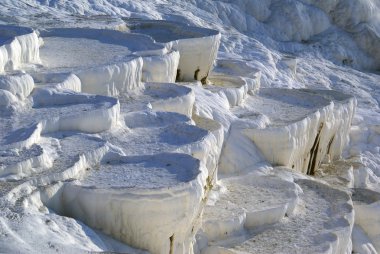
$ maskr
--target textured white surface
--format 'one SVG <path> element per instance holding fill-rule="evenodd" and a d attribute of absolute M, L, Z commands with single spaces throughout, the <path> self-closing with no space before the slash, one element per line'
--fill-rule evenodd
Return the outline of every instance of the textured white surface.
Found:
<path fill-rule="evenodd" d="M 157 1 L 85 0 L 59 1 L 5 0 L 0 2 L 1 24 L 27 24 L 41 31 L 0 26 L 0 65 L 5 76 L 0 76 L 0 252 L 40 253 L 102 251 L 140 253 L 145 251 L 128 247 L 125 243 L 156 253 L 279 253 L 350 253 L 353 213 L 350 195 L 327 186 L 358 193 L 359 188 L 367 188 L 361 194 L 367 202 L 354 204 L 358 207 L 357 221 L 362 230 L 355 229 L 352 237 L 353 251 L 374 252 L 378 238 L 376 200 L 368 198 L 368 191 L 380 192 L 379 75 L 368 71 L 379 69 L 379 2 L 374 0 L 340 0 L 316 1 L 312 0 L 218 1 Z M 170 175 L 159 162 L 151 167 L 133 167 L 136 171 L 124 168 L 123 159 L 131 157 L 168 159 L 162 152 L 182 152 L 199 160 L 200 175 L 179 180 L 181 169 Z M 230 215 L 232 223 L 221 223 L 208 231 L 210 242 L 202 231 L 202 210 L 207 201 L 217 203 L 225 201 L 244 216 Z M 316 138 L 319 125 L 323 124 L 314 164 L 325 163 L 318 179 L 306 177 L 289 169 L 292 165 L 303 173 Z M 284 216 L 290 194 L 281 190 L 283 181 L 286 186 L 297 186 L 298 200 L 293 217 Z M 40 62 L 37 50 L 50 46 L 48 31 L 51 39 L 59 37 L 54 48 Z M 130 22 L 148 24 L 142 32 L 151 36 L 131 34 Z M 359 105 L 354 116 L 355 100 L 333 92 L 322 93 L 321 89 L 331 89 L 355 96 Z M 135 196 L 134 181 L 149 192 L 149 197 Z M 104 170 L 90 182 L 92 187 L 82 185 L 92 170 Z M 199 79 L 211 87 L 195 83 L 169 84 L 177 78 L 181 81 Z M 231 192 L 216 188 L 218 176 Z M 216 209 L 214 215 L 228 221 L 229 216 Z M 79 221 L 61 215 L 67 214 L 80 219 L 93 228 Z M 224 236 L 221 229 L 240 234 Z M 55 29 L 79 25 L 82 29 Z M 318 90 L 287 90 L 283 88 L 305 88 Z M 281 88 L 277 96 L 269 91 L 274 88 Z M 107 182 L 122 188 L 107 189 Z M 261 180 L 271 177 L 278 185 Z M 161 19 L 170 21 L 141 21 L 141 19 Z M 155 184 L 166 189 L 148 189 Z M 258 185 L 269 191 L 254 191 Z M 256 201 L 268 194 L 262 205 Z M 253 180 L 247 176 L 252 171 L 257 178 Z M 289 168 L 279 167 L 272 170 L 272 165 L 285 165 Z M 128 195 L 119 195 L 125 188 L 129 190 Z M 212 64 L 217 56 L 216 67 L 212 71 Z M 134 180 L 124 184 L 129 175 Z M 107 236 L 93 229 L 100 228 Z M 95 30 L 87 27 L 112 29 Z M 50 56 L 51 66 L 45 64 Z M 122 239 L 122 244 L 111 237 Z M 182 159 L 176 161 L 180 167 Z"/>
<path fill-rule="evenodd" d="M 209 74 L 211 70 L 218 51 L 221 37 L 220 33 L 218 31 L 202 28 L 188 26 L 184 24 L 179 24 L 174 22 L 160 21 L 153 21 L 127 22 L 128 28 L 133 32 L 146 34 L 152 37 L 155 41 L 168 44 L 167 46 L 179 52 L 181 56 L 179 60 L 177 76 L 177 80 L 180 81 L 205 80 Z"/>
<path fill-rule="evenodd" d="M 32 29 L 28 28 L 1 25 L 0 28 L 1 43 L 0 44 L 0 53 L 1 57 L 0 66 L 0 72 L 17 70 L 21 68 L 23 64 L 34 63 L 38 64 L 40 62 L 39 49 L 39 42 L 38 35 Z"/>

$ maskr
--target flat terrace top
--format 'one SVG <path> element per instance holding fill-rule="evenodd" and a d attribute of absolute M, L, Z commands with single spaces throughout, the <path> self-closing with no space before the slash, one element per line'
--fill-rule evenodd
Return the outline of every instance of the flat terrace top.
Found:
<path fill-rule="evenodd" d="M 340 96 L 333 94 L 329 94 L 322 91 L 317 92 L 313 92 L 309 90 L 301 89 L 284 89 L 269 88 L 265 89 L 261 89 L 259 94 L 248 98 L 243 106 L 234 109 L 234 113 L 241 118 L 256 119 L 261 114 L 266 115 L 270 120 L 269 126 L 284 126 L 301 120 L 305 118 L 322 108 L 329 105 L 332 101 L 342 99 L 348 97 Z"/>
<path fill-rule="evenodd" d="M 188 155 L 182 154 L 172 154 L 167 153 L 150 156 L 130 156 L 124 157 L 117 161 L 106 162 L 98 168 L 89 170 L 88 173 L 81 182 L 81 185 L 86 186 L 95 186 L 96 188 L 107 189 L 132 188 L 137 189 L 155 189 L 171 187 L 179 184 L 188 182 L 196 178 L 199 173 L 199 161 Z"/>
<path fill-rule="evenodd" d="M 125 96 L 121 96 L 118 98 L 121 104 L 121 112 L 125 113 L 133 111 L 145 110 L 148 103 L 152 103 L 161 101 L 162 102 L 166 100 L 174 99 L 189 95 L 192 90 L 190 88 L 183 86 L 170 83 L 145 83 L 145 89 L 142 90 L 142 92 L 136 95 L 132 94 L 129 94 Z M 184 105 L 178 105 L 179 107 Z"/>
<path fill-rule="evenodd" d="M 29 136 L 34 129 L 33 125 L 41 121 L 58 117 L 62 118 L 72 116 L 78 116 L 84 113 L 100 109 L 110 108 L 114 104 L 113 98 L 102 96 L 88 96 L 79 94 L 76 98 L 74 93 L 73 96 L 75 100 L 71 101 L 69 96 L 63 97 L 56 97 L 57 102 L 66 99 L 68 104 L 53 104 L 48 106 L 35 108 L 31 107 L 26 108 L 22 111 L 17 113 L 11 118 L 0 118 L 0 143 L 7 144 L 24 140 L 25 138 Z"/>
<path fill-rule="evenodd" d="M 129 20 L 125 20 L 130 31 L 134 33 L 138 33 L 145 34 L 151 36 L 154 40 L 158 42 L 165 43 L 172 41 L 183 39 L 200 38 L 218 34 L 219 32 L 215 30 L 205 28 L 189 26 L 185 24 L 181 23 L 166 21 L 159 20 L 149 21 L 137 20 L 133 21 Z"/>
<path fill-rule="evenodd" d="M 203 215 L 205 221 L 210 220 L 227 220 L 232 219 L 240 215 L 244 212 L 249 212 L 271 208 L 286 203 L 295 199 L 296 195 L 295 185 L 289 182 L 284 181 L 278 178 L 247 175 L 241 178 L 233 178 L 225 180 L 221 180 L 221 184 L 227 189 L 221 193 L 219 198 L 214 205 L 207 205 Z"/>
<path fill-rule="evenodd" d="M 84 67 L 104 65 L 117 62 L 128 59 L 132 53 L 152 55 L 160 55 L 165 53 L 165 46 L 154 42 L 152 38 L 146 35 L 140 34 L 129 33 L 113 30 L 82 28 L 55 28 L 40 31 L 40 37 L 43 39 L 44 43 L 40 49 L 40 57 L 42 61 L 42 65 L 46 68 L 53 69 L 76 69 L 79 67 Z"/>
<path fill-rule="evenodd" d="M 124 58 L 132 52 L 125 46 L 102 42 L 98 40 L 85 38 L 48 37 L 44 37 L 44 44 L 40 49 L 40 56 L 42 63 L 45 68 L 56 69 L 68 69 L 72 68 L 97 66 L 109 63 L 117 62 Z"/>
<path fill-rule="evenodd" d="M 297 180 L 296 183 L 302 188 L 303 192 L 302 197 L 303 203 L 298 211 L 297 215 L 284 219 L 282 223 L 279 223 L 272 227 L 269 227 L 265 230 L 254 230 L 247 234 L 246 238 L 235 245 L 230 250 L 235 252 L 252 253 L 327 253 L 332 250 L 331 246 L 337 235 L 342 234 L 344 230 L 349 231 L 349 225 L 346 219 L 350 217 L 352 212 L 352 207 L 347 203 L 348 195 L 341 191 L 327 187 L 319 183 L 308 180 Z"/>
<path fill-rule="evenodd" d="M 209 132 L 194 125 L 190 125 L 188 119 L 176 113 L 168 113 L 158 112 L 153 115 L 147 116 L 140 113 L 130 113 L 125 116 L 125 123 L 131 130 L 127 130 L 123 128 L 111 130 L 103 133 L 101 135 L 103 139 L 121 148 L 126 155 L 155 154 L 155 153 L 176 151 L 183 147 L 191 146 L 200 142 L 206 138 Z"/>

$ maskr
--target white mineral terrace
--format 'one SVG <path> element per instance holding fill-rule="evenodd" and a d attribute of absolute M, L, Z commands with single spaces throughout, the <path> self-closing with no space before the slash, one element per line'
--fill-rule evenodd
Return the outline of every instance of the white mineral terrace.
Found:
<path fill-rule="evenodd" d="M 34 63 L 40 63 L 39 54 L 39 41 L 37 35 L 33 29 L 21 27 L 0 25 L 0 35 L 1 39 L 0 44 L 1 44 L 0 49 L 1 60 L 0 65 L 0 72 L 9 71 L 15 70 L 21 68 L 23 64 Z"/>
<path fill-rule="evenodd" d="M 49 194 L 42 194 L 48 206 L 61 214 L 79 219 L 87 224 L 131 245 L 157 253 L 170 251 L 173 247 L 176 251 L 188 249 L 191 242 L 192 228 L 200 210 L 201 200 L 205 196 L 204 187 L 206 180 L 206 175 L 200 164 L 200 161 L 188 155 L 172 153 L 143 156 L 124 156 L 109 158 L 104 158 L 101 165 L 95 168 L 86 169 L 81 181 L 65 184 L 52 195 L 52 190 L 47 190 Z"/>
<path fill-rule="evenodd" d="M 163 45 L 155 43 L 152 39 L 147 36 L 136 34 L 125 33 L 118 31 L 96 29 L 78 28 L 76 29 L 70 28 L 60 29 L 49 29 L 41 31 L 42 42 L 41 52 L 42 66 L 38 69 L 47 70 L 51 72 L 73 72 L 78 76 L 81 82 L 83 92 L 108 95 L 118 95 L 128 90 L 132 90 L 141 86 L 141 81 L 174 82 L 177 69 L 179 56 L 178 52 L 170 51 Z"/>
<path fill-rule="evenodd" d="M 145 34 L 151 36 L 155 41 L 166 44 L 173 49 L 179 51 L 181 58 L 180 56 L 177 74 L 177 80 L 182 81 L 201 80 L 204 84 L 212 68 L 213 62 L 215 60 L 219 46 L 221 36 L 219 32 L 210 29 L 181 25 L 175 22 L 163 21 L 135 21 L 127 20 L 127 26 L 131 32 Z"/>
<path fill-rule="evenodd" d="M 367 213 L 378 222 L 379 199 L 361 201 L 360 187 L 370 186 L 370 174 L 354 173 L 354 169 L 339 161 L 349 140 L 349 133 L 356 106 L 354 97 L 330 90 L 260 88 L 261 72 L 250 66 L 243 60 L 216 59 L 222 34 L 215 30 L 190 26 L 177 22 L 124 19 L 126 31 L 88 28 L 43 28 L 39 30 L 10 26 L 0 26 L 0 167 L 0 252 L 41 253 L 59 252 L 70 253 L 96 252 L 193 254 L 222 253 L 350 253 L 353 241 L 357 250 L 365 243 L 379 252 L 379 227 L 370 228 Z M 297 75 L 295 58 L 285 57 L 282 61 Z M 330 186 L 356 187 L 354 204 L 349 193 Z"/>
<path fill-rule="evenodd" d="M 323 160 L 331 160 L 338 159 L 349 139 L 348 134 L 349 126 L 353 117 L 356 102 L 354 98 L 334 92 L 326 91 L 275 89 L 261 89 L 259 94 L 251 97 L 246 100 L 243 106 L 234 108 L 233 111 L 240 119 L 232 123 L 229 139 L 226 144 L 225 155 L 221 157 L 221 169 L 224 173 L 245 171 L 255 163 L 261 162 L 264 156 L 267 161 L 274 165 L 286 166 L 306 174 L 313 174 Z M 242 144 L 236 144 L 236 140 L 243 136 L 253 141 L 256 147 L 248 146 L 244 149 L 253 150 L 258 150 L 255 157 L 244 163 L 236 158 L 242 155 L 230 152 L 236 146 L 242 146 Z"/>
<path fill-rule="evenodd" d="M 258 176 L 255 181 L 263 181 L 259 184 L 248 184 L 249 180 L 238 181 L 239 190 L 228 184 L 226 192 L 214 206 L 206 208 L 206 211 L 213 210 L 218 207 L 226 213 L 230 213 L 230 220 L 214 222 L 210 219 L 219 218 L 210 211 L 205 226 L 206 238 L 210 232 L 212 241 L 203 253 L 303 253 L 306 249 L 312 253 L 345 253 L 350 243 L 349 235 L 352 230 L 354 216 L 352 202 L 348 194 L 317 182 L 304 179 L 296 180 L 293 188 L 288 181 L 287 185 L 277 183 L 272 179 L 268 179 Z M 249 203 L 238 204 L 232 195 L 244 196 Z M 240 206 L 240 219 L 232 209 L 236 205 Z M 262 209 L 257 209 L 258 205 L 250 205 L 263 203 Z M 270 235 L 274 241 L 264 241 Z M 225 209 L 227 201 L 229 209 Z M 302 189 L 301 194 L 296 188 Z M 303 201 L 297 204 L 298 199 Z M 305 226 L 310 224 L 313 226 Z"/>

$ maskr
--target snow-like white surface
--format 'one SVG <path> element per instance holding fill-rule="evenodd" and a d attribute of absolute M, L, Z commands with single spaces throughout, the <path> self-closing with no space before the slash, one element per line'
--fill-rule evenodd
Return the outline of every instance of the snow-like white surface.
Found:
<path fill-rule="evenodd" d="M 146 249 L 154 253 L 187 250 L 191 241 L 191 231 L 194 219 L 198 216 L 201 200 L 204 196 L 203 186 L 206 180 L 206 172 L 202 169 L 199 161 L 188 155 L 174 154 L 159 154 L 152 156 L 139 156 L 121 157 L 113 161 L 106 157 L 105 165 L 87 171 L 83 181 L 68 183 L 57 190 L 48 190 L 44 202 L 58 213 L 76 218 L 95 228 L 100 229 L 105 233 L 139 248 Z M 110 168 L 115 162 L 118 166 Z M 186 161 L 186 166 L 180 163 Z"/>
<path fill-rule="evenodd" d="M 379 211 L 380 207 L 379 205 L 379 201 L 369 204 L 361 204 L 355 205 L 355 223 L 361 227 L 370 240 L 377 252 L 380 252 L 380 238 L 379 217 Z"/>
<path fill-rule="evenodd" d="M 167 188 L 193 180 L 199 173 L 197 166 L 196 160 L 189 160 L 192 158 L 181 155 L 176 156 L 175 154 L 171 155 L 160 154 L 156 156 L 136 156 L 122 157 L 115 161 L 107 161 L 106 165 L 102 165 L 95 170 L 91 170 L 84 178 L 81 184 L 84 186 L 91 186 L 101 188 L 119 188 L 154 189 Z M 177 162 L 187 162 L 182 165 Z"/>
<path fill-rule="evenodd" d="M 34 63 L 40 63 L 39 50 L 39 42 L 38 37 L 35 31 L 29 28 L 20 27 L 12 26 L 6 26 L 2 25 L 0 28 L 1 45 L 0 48 L 1 59 L 0 66 L 0 72 L 16 70 L 21 68 L 23 64 Z"/>
<path fill-rule="evenodd" d="M 378 0 L 198 1 L 161 1 L 81 0 L 65 1 L 3 0 L 0 6 L 0 68 L 0 252 L 34 253 L 103 251 L 136 253 L 205 253 L 346 253 L 352 252 L 375 253 L 378 249 L 378 194 L 380 190 L 379 75 L 379 4 Z M 8 24 L 28 25 L 37 30 Z M 314 174 L 315 178 L 305 176 L 298 172 Z"/>
<path fill-rule="evenodd" d="M 206 206 L 203 216 L 203 230 L 209 241 L 222 240 L 232 236 L 240 234 L 246 229 L 251 229 L 275 223 L 282 219 L 286 215 L 290 217 L 293 213 L 298 201 L 298 190 L 296 184 L 284 181 L 275 177 L 271 177 L 255 175 L 246 176 L 222 180 L 218 183 L 221 190 L 217 200 L 210 199 L 208 206 Z"/>
<path fill-rule="evenodd" d="M 32 78 L 30 75 L 26 74 L 16 74 L 12 75 L 2 76 L 0 78 L 0 89 L 8 91 L 17 97 L 21 100 L 23 100 L 30 95 L 34 87 L 34 83 Z"/>
<path fill-rule="evenodd" d="M 262 228 L 257 228 L 239 235 L 227 241 L 220 241 L 216 244 L 223 247 L 219 248 L 209 247 L 202 253 L 303 253 L 307 252 L 316 253 L 342 253 L 351 252 L 351 247 L 350 236 L 353 224 L 353 207 L 348 194 L 309 180 L 296 180 L 295 183 L 304 191 L 300 195 L 302 201 L 296 211 L 295 215 L 282 219 L 278 224 Z M 267 219 L 261 220 L 257 217 L 258 222 L 266 222 L 274 213 L 273 209 L 256 215 L 261 216 Z M 280 197 L 278 193 L 274 192 L 275 196 Z"/>
<path fill-rule="evenodd" d="M 242 107 L 235 108 L 233 111 L 240 119 L 233 123 L 230 136 L 226 143 L 226 149 L 221 162 L 221 169 L 224 173 L 233 172 L 240 172 L 253 165 L 262 162 L 262 155 L 268 161 L 274 165 L 286 166 L 304 173 L 313 174 L 325 157 L 330 161 L 340 157 L 344 147 L 349 142 L 348 131 L 354 112 L 356 101 L 348 96 L 335 94 L 326 90 L 313 91 L 303 90 L 261 89 L 259 95 L 250 97 Z M 240 152 L 234 152 L 238 146 L 243 147 L 243 142 L 238 138 L 242 135 L 252 140 L 257 148 L 248 143 L 245 147 L 246 153 L 251 153 L 257 150 L 256 155 L 250 158 L 247 155 L 245 161 L 239 160 Z"/>
<path fill-rule="evenodd" d="M 364 253 L 373 254 L 377 253 L 377 252 L 370 240 L 366 234 L 360 226 L 355 225 L 353 229 L 352 235 L 353 249 L 353 253 Z"/>
<path fill-rule="evenodd" d="M 179 60 L 177 76 L 177 81 L 186 81 L 197 80 L 205 82 L 206 79 L 210 72 L 218 51 L 221 36 L 219 32 L 214 30 L 203 28 L 188 26 L 180 23 L 163 21 L 141 21 L 133 22 L 127 20 L 128 27 L 132 32 L 146 34 L 152 37 L 156 42 L 167 43 L 169 47 L 179 52 L 181 56 Z"/>
<path fill-rule="evenodd" d="M 161 56 L 147 56 L 143 57 L 143 63 L 144 61 L 142 72 L 142 81 L 147 82 L 175 82 L 176 78 L 180 55 L 178 51 L 173 51 Z"/>
<path fill-rule="evenodd" d="M 303 90 L 299 91 L 291 90 L 262 89 L 260 93 L 262 99 L 254 100 L 254 96 L 251 101 L 246 103 L 247 107 L 250 108 L 249 113 L 256 112 L 263 114 L 269 118 L 269 122 L 264 129 L 243 130 L 244 134 L 254 141 L 267 160 L 274 164 L 279 165 L 286 166 L 305 173 L 312 174 L 326 156 L 331 160 L 339 158 L 345 146 L 348 142 L 348 131 L 354 112 L 356 103 L 355 99 L 348 96 L 343 96 L 337 95 L 328 91 L 314 91 Z M 244 118 L 244 112 L 240 115 Z M 240 114 L 239 109 L 236 114 Z"/>

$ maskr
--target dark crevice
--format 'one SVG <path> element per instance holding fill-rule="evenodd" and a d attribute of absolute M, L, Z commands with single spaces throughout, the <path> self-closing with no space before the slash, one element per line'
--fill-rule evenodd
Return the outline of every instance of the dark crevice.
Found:
<path fill-rule="evenodd" d="M 314 175 L 316 167 L 317 159 L 318 154 L 319 146 L 321 131 L 323 127 L 323 123 L 321 123 L 319 127 L 319 129 L 312 147 L 310 151 L 310 157 L 308 165 L 307 174 L 310 175 Z"/>
<path fill-rule="evenodd" d="M 173 254 L 174 252 L 174 233 L 173 235 L 169 237 L 170 245 L 169 254 Z"/>
<path fill-rule="evenodd" d="M 180 69 L 177 69 L 176 78 L 176 82 L 179 82 L 180 81 L 181 71 Z"/>
<path fill-rule="evenodd" d="M 319 138 L 316 144 L 315 150 L 313 152 L 313 156 L 311 162 L 311 166 L 308 170 L 308 174 L 310 175 L 314 175 L 316 166 L 316 162 L 318 153 L 319 145 Z M 310 166 L 310 162 L 309 160 L 309 164 Z"/>
<path fill-rule="evenodd" d="M 330 154 L 331 146 L 334 140 L 335 136 L 335 134 L 330 140 L 328 144 L 327 153 L 328 154 Z"/>
<path fill-rule="evenodd" d="M 198 76 L 199 76 L 200 69 L 198 68 L 194 73 L 194 79 L 197 80 L 198 80 Z"/>
<path fill-rule="evenodd" d="M 204 85 L 208 84 L 207 83 L 207 77 L 208 76 L 204 77 L 201 79 L 201 83 Z"/>
<path fill-rule="evenodd" d="M 209 71 L 208 71 L 206 76 L 201 79 L 201 83 L 204 85 L 208 84 L 207 83 L 207 79 L 209 74 Z"/>

